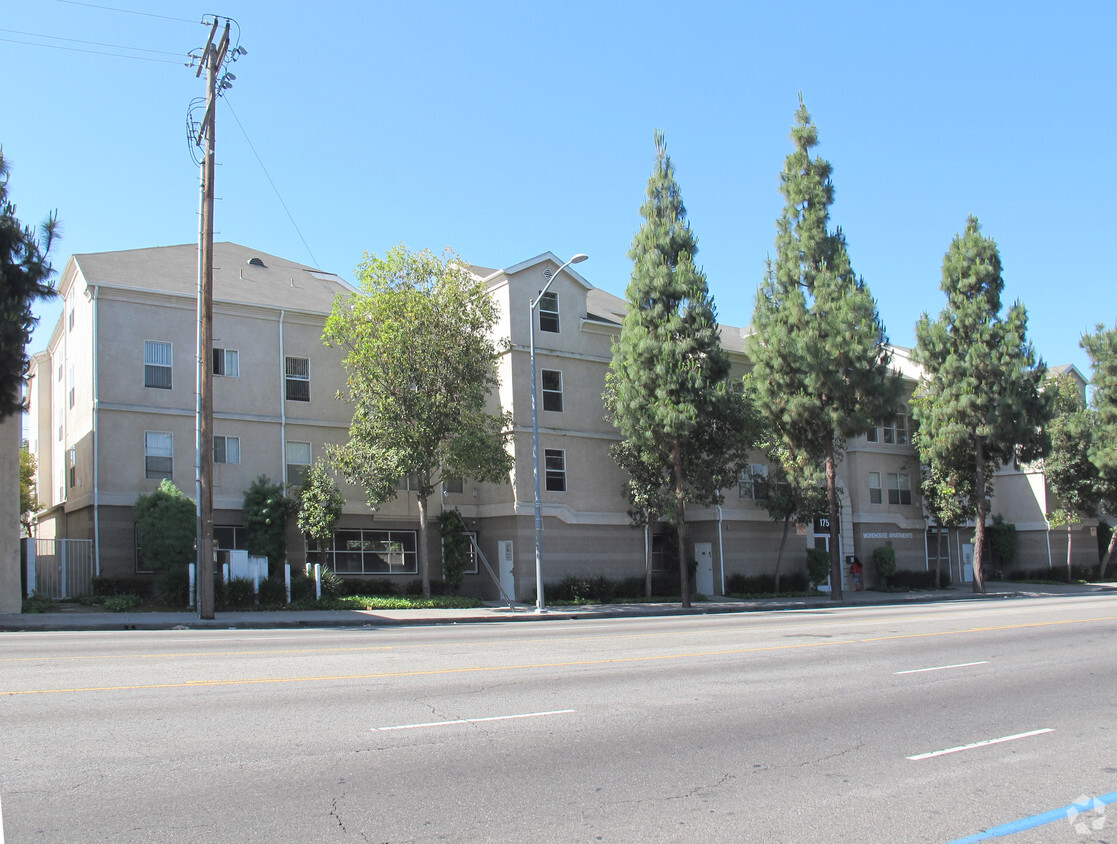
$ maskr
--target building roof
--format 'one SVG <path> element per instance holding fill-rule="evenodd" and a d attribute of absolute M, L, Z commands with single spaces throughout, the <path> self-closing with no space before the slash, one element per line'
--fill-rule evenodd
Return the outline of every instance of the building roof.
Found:
<path fill-rule="evenodd" d="M 214 243 L 214 301 L 267 306 L 313 312 L 329 312 L 336 295 L 354 292 L 354 288 L 338 276 L 273 255 L 230 242 Z M 197 243 L 181 245 L 99 253 L 75 254 L 72 259 L 88 284 L 107 287 L 151 291 L 194 297 L 197 293 L 199 271 Z"/>

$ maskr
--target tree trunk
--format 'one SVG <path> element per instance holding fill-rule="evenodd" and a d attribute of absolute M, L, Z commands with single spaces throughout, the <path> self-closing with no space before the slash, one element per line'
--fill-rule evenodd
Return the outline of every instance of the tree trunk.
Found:
<path fill-rule="evenodd" d="M 936 558 L 935 581 L 935 589 L 941 589 L 941 558 L 942 536 L 942 525 L 938 524 L 936 534 Z"/>
<path fill-rule="evenodd" d="M 774 592 L 779 593 L 780 589 L 780 568 L 782 556 L 789 531 L 789 527 L 791 516 L 785 517 L 783 531 L 780 544 L 778 548 L 774 574 Z"/>
<path fill-rule="evenodd" d="M 678 542 L 678 558 L 680 574 L 681 606 L 688 609 L 691 605 L 688 564 L 686 557 L 685 524 L 685 506 L 683 482 L 683 470 L 680 443 L 676 440 L 673 447 L 674 465 L 675 496 Z"/>
<path fill-rule="evenodd" d="M 1107 551 L 1100 564 L 1099 571 L 1099 581 L 1104 581 L 1107 567 L 1111 560 L 1117 547 L 1117 527 L 1115 527 L 1111 534 L 1110 540 Z"/>
<path fill-rule="evenodd" d="M 427 560 L 427 521 L 428 501 L 426 495 L 418 494 L 417 500 L 419 519 L 419 528 L 417 544 L 418 568 L 422 585 L 422 593 L 424 598 L 430 598 L 430 583 L 429 568 Z"/>
<path fill-rule="evenodd" d="M 988 508 L 985 493 L 986 489 L 984 456 L 983 451 L 983 437 L 977 436 L 976 441 L 975 457 L 976 475 L 976 508 L 975 521 L 973 589 L 975 593 L 985 594 L 984 576 L 982 569 L 982 559 L 984 551 L 985 537 L 985 523 Z"/>
<path fill-rule="evenodd" d="M 1073 542 L 1072 525 L 1068 521 L 1067 528 L 1068 542 L 1066 562 L 1067 570 L 1067 583 L 1073 583 L 1072 566 L 1072 548 Z"/>
<path fill-rule="evenodd" d="M 832 601 L 839 601 L 843 599 L 840 547 L 839 502 L 836 480 L 836 462 L 833 438 L 827 439 L 826 448 L 825 468 L 829 506 L 829 531 L 830 577 L 831 597 Z"/>
<path fill-rule="evenodd" d="M 645 578 L 645 597 L 649 599 L 652 597 L 653 579 L 652 573 L 653 569 L 652 543 L 652 539 L 650 519 L 650 514 L 646 514 L 645 533 L 645 563 L 646 567 Z"/>

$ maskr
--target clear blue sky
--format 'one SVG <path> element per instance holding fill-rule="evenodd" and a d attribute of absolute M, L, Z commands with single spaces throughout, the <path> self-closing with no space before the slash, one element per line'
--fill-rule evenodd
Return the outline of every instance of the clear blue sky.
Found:
<path fill-rule="evenodd" d="M 580 271 L 592 284 L 622 297 L 632 268 L 627 256 L 654 156 L 653 129 L 664 129 L 722 323 L 747 325 L 782 203 L 777 187 L 800 90 L 820 130 L 820 153 L 834 164 L 834 220 L 846 233 L 854 266 L 874 293 L 892 342 L 911 346 L 919 313 L 937 314 L 945 300 L 939 289 L 942 255 L 971 212 L 1001 246 L 1007 299 L 1026 303 L 1034 345 L 1049 364 L 1073 363 L 1090 375 L 1080 334 L 1117 318 L 1113 223 L 1117 2 L 762 3 L 594 2 L 306 2 L 229 0 L 207 9 L 179 0 L 103 0 L 97 6 L 65 0 L 7 0 L 0 24 L 0 48 L 7 80 L 0 139 L 12 167 L 10 190 L 24 221 L 37 222 L 56 207 L 65 229 L 54 261 L 60 270 L 69 254 L 196 242 L 199 177 L 185 138 L 186 105 L 205 91 L 184 56 L 204 43 L 203 11 L 236 18 L 247 54 L 231 68 L 238 78 L 218 114 L 217 235 L 351 278 L 365 250 L 381 254 L 395 244 L 453 250 L 478 265 L 504 267 L 549 250 L 561 257 L 588 252 Z M 31 350 L 43 349 L 59 310 L 47 305 Z M 157 61 L 118 58 L 79 50 L 139 56 Z"/>

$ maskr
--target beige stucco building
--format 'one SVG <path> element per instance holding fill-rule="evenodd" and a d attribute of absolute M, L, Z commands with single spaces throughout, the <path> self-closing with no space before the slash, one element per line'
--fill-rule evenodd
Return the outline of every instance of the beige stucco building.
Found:
<path fill-rule="evenodd" d="M 59 280 L 64 309 L 46 350 L 34 356 L 29 387 L 31 448 L 38 458 L 38 536 L 91 539 L 96 573 L 114 576 L 143 575 L 132 512 L 136 498 L 167 477 L 194 496 L 198 248 L 186 245 L 72 256 Z M 214 462 L 215 541 L 219 548 L 244 548 L 241 507 L 245 491 L 258 475 L 296 484 L 307 465 L 324 456 L 326 445 L 345 440 L 351 409 L 335 396 L 345 383 L 341 356 L 321 343 L 323 325 L 336 297 L 354 290 L 340 277 L 235 244 L 215 244 L 214 321 Z M 626 302 L 593 286 L 571 266 L 554 279 L 536 314 L 544 578 L 549 582 L 567 575 L 643 576 L 646 541 L 658 566 L 663 527 L 646 532 L 630 527 L 620 471 L 609 455 L 617 434 L 604 417 L 602 396 L 613 340 L 619 332 Z M 508 343 L 499 365 L 500 386 L 492 404 L 512 413 L 514 469 L 507 484 L 462 483 L 442 489 L 442 506 L 459 508 L 507 592 L 529 600 L 536 584 L 528 305 L 563 263 L 550 252 L 502 269 L 473 267 L 500 307 L 497 338 Z M 903 412 L 850 445 L 840 466 L 842 555 L 868 561 L 876 545 L 892 544 L 901 568 L 926 570 L 935 551 L 918 491 L 918 462 L 910 443 L 910 420 Z M 698 562 L 697 591 L 720 594 L 727 575 L 771 572 L 783 528 L 763 508 L 764 485 L 752 474 L 727 493 L 722 507 L 688 510 L 688 551 Z M 342 487 L 348 499 L 332 550 L 310 555 L 346 575 L 415 579 L 418 518 L 414 495 L 403 488 L 396 500 L 371 512 L 358 489 Z M 1062 547 L 1041 517 L 1047 505 L 1042 476 L 1006 469 L 993 510 L 1017 522 L 1023 556 L 1036 568 Z M 793 531 L 782 569 L 803 570 L 804 548 L 828 542 L 822 522 Z M 971 530 L 950 531 L 943 556 L 953 581 L 961 579 Z M 737 376 L 747 372 L 746 329 L 722 325 L 722 341 Z M 494 598 L 498 590 L 483 570 L 467 574 L 465 591 Z M 894 361 L 911 390 L 921 375 L 905 350 L 897 348 Z M 292 527 L 288 559 L 297 565 L 307 559 L 306 545 Z M 431 571 L 439 572 L 437 528 L 431 527 Z M 1075 540 L 1086 562 L 1091 543 Z M 766 470 L 758 454 L 754 473 Z"/>

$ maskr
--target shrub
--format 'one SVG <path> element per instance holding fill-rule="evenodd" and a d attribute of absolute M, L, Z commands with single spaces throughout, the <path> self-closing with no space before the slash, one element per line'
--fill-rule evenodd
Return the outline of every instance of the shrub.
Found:
<path fill-rule="evenodd" d="M 335 572 L 331 569 L 323 567 L 320 570 L 321 594 L 322 598 L 331 598 L 341 596 L 345 594 L 345 587 L 344 580 Z"/>
<path fill-rule="evenodd" d="M 1005 521 L 1002 515 L 998 514 L 994 516 L 993 523 L 987 528 L 987 532 L 992 559 L 1002 572 L 1010 568 L 1015 557 L 1016 547 L 1016 525 Z"/>
<path fill-rule="evenodd" d="M 726 576 L 726 590 L 728 594 L 747 596 L 756 596 L 791 593 L 799 593 L 808 591 L 809 585 L 806 574 L 802 572 L 793 572 L 780 575 L 781 587 L 779 594 L 773 591 L 773 576 L 768 574 L 748 576 L 740 573 L 734 573 Z"/>
<path fill-rule="evenodd" d="M 256 600 L 254 582 L 251 578 L 235 577 L 228 581 L 226 585 L 226 604 L 231 609 L 248 609 L 254 607 Z"/>
<path fill-rule="evenodd" d="M 883 586 L 887 586 L 889 580 L 897 571 L 895 555 L 895 549 L 889 546 L 877 546 L 872 553 L 872 561 L 880 577 Z"/>
<path fill-rule="evenodd" d="M 467 536 L 464 522 L 458 510 L 452 509 L 443 513 L 439 521 L 439 527 L 442 545 L 442 569 L 443 577 L 451 593 L 456 594 L 461 587 L 466 567 L 469 561 L 471 546 Z"/>
<path fill-rule="evenodd" d="M 387 578 L 342 578 L 344 594 L 350 596 L 395 596 L 398 592 L 395 583 Z"/>
<path fill-rule="evenodd" d="M 292 568 L 291 583 L 291 599 L 292 603 L 299 601 L 308 600 L 312 602 L 316 599 L 315 584 L 313 577 L 307 575 L 304 569 L 300 568 Z"/>
<path fill-rule="evenodd" d="M 259 603 L 263 606 L 285 606 L 287 603 L 286 585 L 284 579 L 273 578 L 269 578 L 260 582 L 259 587 Z"/>
<path fill-rule="evenodd" d="M 285 495 L 283 483 L 273 483 L 266 475 L 259 475 L 246 492 L 243 504 L 243 513 L 250 555 L 269 558 L 269 568 L 279 572 L 286 556 L 287 538 L 286 528 L 289 515 L 296 509 L 296 502 Z"/>
<path fill-rule="evenodd" d="M 22 604 L 21 611 L 26 614 L 37 614 L 47 612 L 53 609 L 53 601 L 49 597 L 33 593 L 30 597 L 23 599 Z"/>
<path fill-rule="evenodd" d="M 131 576 L 118 577 L 96 576 L 92 578 L 93 596 L 126 595 L 130 594 L 137 595 L 143 598 L 154 598 L 154 583 L 151 578 Z"/>
<path fill-rule="evenodd" d="M 155 582 L 157 595 L 164 603 L 181 606 L 186 604 L 188 587 L 186 567 L 195 557 L 196 517 L 195 501 L 189 498 L 168 479 L 163 479 L 154 494 L 138 496 L 134 507 L 137 538 L 144 564 L 156 573 Z"/>
<path fill-rule="evenodd" d="M 401 591 L 404 596 L 422 596 L 423 592 L 421 578 L 417 578 L 406 583 Z M 435 578 L 430 578 L 430 592 L 431 596 L 440 596 L 447 595 L 447 587 L 445 581 Z"/>
<path fill-rule="evenodd" d="M 117 613 L 124 612 L 137 606 L 141 603 L 141 598 L 137 595 L 113 595 L 105 598 L 104 603 L 106 611 Z"/>
<path fill-rule="evenodd" d="M 935 589 L 935 574 L 933 570 L 929 571 L 897 570 L 889 578 L 890 586 L 909 589 Z M 944 569 L 941 573 L 941 588 L 948 588 L 951 584 L 949 573 Z"/>
<path fill-rule="evenodd" d="M 809 548 L 806 555 L 808 577 L 812 585 L 817 587 L 826 583 L 830 573 L 830 552 L 823 548 Z"/>

